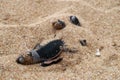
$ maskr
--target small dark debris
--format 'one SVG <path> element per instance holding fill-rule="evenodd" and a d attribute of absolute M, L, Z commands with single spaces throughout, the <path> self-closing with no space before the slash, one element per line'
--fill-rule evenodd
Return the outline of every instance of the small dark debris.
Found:
<path fill-rule="evenodd" d="M 81 25 L 77 17 L 75 16 L 70 16 L 70 22 L 76 25 L 81 26 Z"/>
<path fill-rule="evenodd" d="M 56 35 L 56 33 L 54 36 L 55 39 Z"/>
<path fill-rule="evenodd" d="M 83 46 L 87 46 L 87 41 L 85 40 L 80 40 L 81 45 Z"/>
<path fill-rule="evenodd" d="M 104 47 L 102 45 L 100 48 L 100 51 L 104 49 Z"/>
<path fill-rule="evenodd" d="M 114 42 L 112 46 L 117 46 L 116 42 L 115 44 Z"/>

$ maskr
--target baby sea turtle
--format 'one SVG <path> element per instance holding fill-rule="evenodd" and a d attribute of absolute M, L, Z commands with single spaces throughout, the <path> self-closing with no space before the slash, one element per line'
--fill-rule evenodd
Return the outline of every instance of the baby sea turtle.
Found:
<path fill-rule="evenodd" d="M 52 22 L 52 25 L 54 29 L 58 30 L 62 29 L 66 26 L 64 21 L 58 20 L 59 21 Z"/>
<path fill-rule="evenodd" d="M 81 26 L 81 25 L 77 17 L 75 16 L 70 16 L 70 22 L 76 25 Z"/>
<path fill-rule="evenodd" d="M 64 44 L 64 43 L 61 39 L 57 39 L 57 40 L 50 41 L 50 42 L 43 46 L 39 45 L 39 44 L 35 46 L 36 47 L 32 50 L 28 52 L 27 51 L 27 55 L 26 53 L 18 57 L 16 61 L 17 63 L 25 65 L 37 63 L 41 63 L 41 66 L 44 66 L 49 65 L 53 63 L 55 63 L 61 60 L 62 58 L 61 59 L 60 55 L 63 49 L 62 48 Z"/>
<path fill-rule="evenodd" d="M 49 42 L 48 43 L 43 45 L 38 44 L 33 48 L 34 49 L 28 52 L 26 52 L 19 56 L 16 60 L 17 63 L 25 65 L 33 64 L 37 63 L 41 63 L 41 66 L 47 66 L 58 62 L 62 60 L 61 54 L 64 50 L 64 52 L 74 53 L 78 51 L 77 49 L 68 45 L 65 45 L 64 41 L 61 39 L 55 39 L 57 40 L 53 40 Z"/>

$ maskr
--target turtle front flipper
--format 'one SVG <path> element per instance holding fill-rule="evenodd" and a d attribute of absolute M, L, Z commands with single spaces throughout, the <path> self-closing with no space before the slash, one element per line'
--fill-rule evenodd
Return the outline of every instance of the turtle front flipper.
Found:
<path fill-rule="evenodd" d="M 50 60 L 45 61 L 41 63 L 41 66 L 45 67 L 50 65 L 55 64 L 59 62 L 64 58 L 60 57 L 57 57 L 57 58 Z"/>
<path fill-rule="evenodd" d="M 38 43 L 37 43 L 33 49 L 36 50 L 41 49 L 43 46 Z"/>

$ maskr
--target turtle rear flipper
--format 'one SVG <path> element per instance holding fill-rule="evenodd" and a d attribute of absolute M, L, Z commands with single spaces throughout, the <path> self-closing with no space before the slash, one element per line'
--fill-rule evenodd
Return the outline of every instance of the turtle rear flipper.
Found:
<path fill-rule="evenodd" d="M 56 59 L 45 61 L 41 63 L 41 66 L 45 67 L 50 65 L 55 64 L 59 62 L 64 58 L 61 57 L 57 57 Z"/>
<path fill-rule="evenodd" d="M 78 50 L 77 48 L 67 45 L 63 45 L 65 46 L 61 47 L 64 52 L 76 53 Z"/>

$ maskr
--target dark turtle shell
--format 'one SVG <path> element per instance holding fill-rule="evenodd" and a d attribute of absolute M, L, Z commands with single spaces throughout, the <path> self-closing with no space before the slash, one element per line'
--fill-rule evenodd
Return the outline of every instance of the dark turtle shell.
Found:
<path fill-rule="evenodd" d="M 75 24 L 76 25 L 81 26 L 79 21 L 77 17 L 75 16 L 70 16 L 70 19 L 71 23 Z"/>
<path fill-rule="evenodd" d="M 40 49 L 36 51 L 39 55 L 41 60 L 42 62 L 42 60 L 45 61 L 50 59 L 53 58 L 58 55 L 61 50 L 61 48 L 60 47 L 64 45 L 64 42 L 62 40 L 58 39 L 59 40 L 54 40 L 50 42 L 44 46 L 40 48 Z"/>

